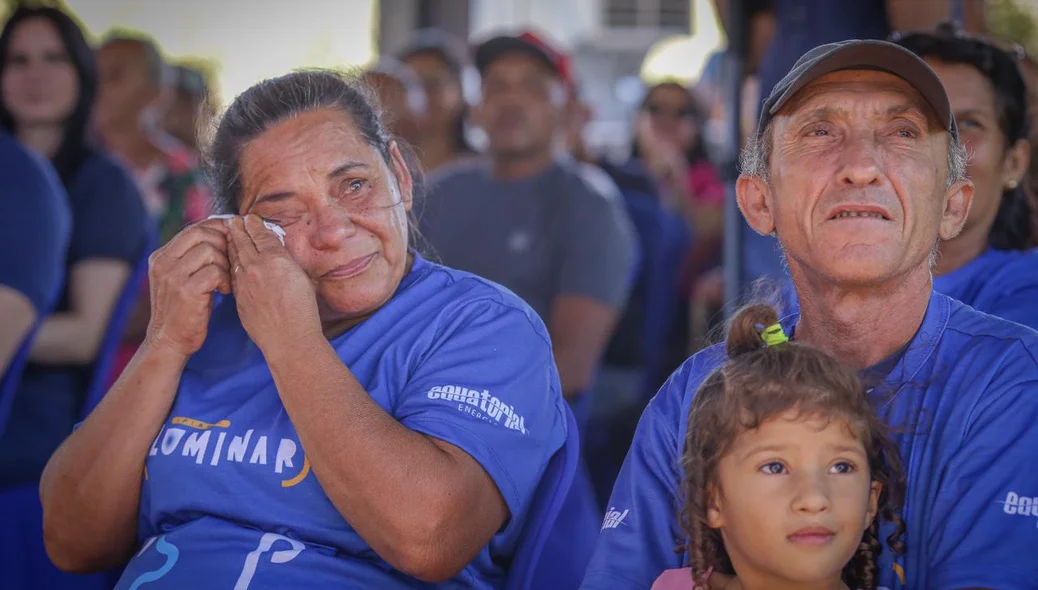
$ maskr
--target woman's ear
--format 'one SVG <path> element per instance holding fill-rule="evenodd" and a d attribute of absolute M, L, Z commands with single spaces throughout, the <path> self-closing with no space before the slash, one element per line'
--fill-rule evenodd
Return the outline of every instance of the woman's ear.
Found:
<path fill-rule="evenodd" d="M 1030 165 L 1031 155 L 1031 143 L 1026 139 L 1020 139 L 1012 146 L 1007 151 L 1003 161 L 1003 169 L 1004 185 L 1015 184 L 1019 184 L 1022 180 L 1027 172 Z"/>
<path fill-rule="evenodd" d="M 391 168 L 400 192 L 400 197 L 405 207 L 406 211 L 410 212 L 413 204 L 413 180 L 405 158 L 401 151 L 397 141 L 393 139 L 389 144 L 389 150 L 391 158 Z"/>

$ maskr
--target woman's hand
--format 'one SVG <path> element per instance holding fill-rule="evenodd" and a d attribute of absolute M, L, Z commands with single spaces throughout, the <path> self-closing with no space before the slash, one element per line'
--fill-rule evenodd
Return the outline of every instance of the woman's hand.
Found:
<path fill-rule="evenodd" d="M 234 217 L 226 220 L 229 231 L 229 247 L 232 281 L 239 317 L 245 330 L 261 350 L 268 351 L 270 346 L 289 339 L 295 334 L 316 332 L 322 333 L 314 288 L 308 276 L 292 258 L 273 232 L 266 228 L 258 216 L 250 214 L 243 217 Z"/>
<path fill-rule="evenodd" d="M 227 256 L 228 242 L 228 231 L 221 220 L 207 220 L 195 224 L 178 233 L 171 241 L 151 255 L 149 263 L 151 314 L 147 330 L 146 342 L 158 348 L 172 351 L 186 359 L 196 352 L 205 341 L 212 305 L 214 290 L 226 294 L 231 292 L 230 264 Z"/>

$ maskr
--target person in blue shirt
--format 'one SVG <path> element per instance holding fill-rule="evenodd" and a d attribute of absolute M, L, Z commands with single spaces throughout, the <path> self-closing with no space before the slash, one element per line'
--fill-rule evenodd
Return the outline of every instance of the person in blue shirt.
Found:
<path fill-rule="evenodd" d="M 28 364 L 13 403 L 9 423 L 0 440 L 0 488 L 28 485 L 35 488 L 49 456 L 70 432 L 79 415 L 111 313 L 135 264 L 146 254 L 146 219 L 142 201 L 129 173 L 87 140 L 87 128 L 98 79 L 93 53 L 73 19 L 56 8 L 20 8 L 14 11 L 0 34 L 0 126 L 38 154 L 49 159 L 63 182 L 72 214 L 72 230 L 65 262 L 68 281 L 53 313 L 43 321 L 33 343 Z"/>
<path fill-rule="evenodd" d="M 413 250 L 410 215 L 419 178 L 408 170 L 400 145 L 389 135 L 360 82 L 328 72 L 304 71 L 261 82 L 239 95 L 219 124 L 211 151 L 211 175 L 231 219 L 209 219 L 189 227 L 151 257 L 152 310 L 147 340 L 102 402 L 51 458 L 41 484 L 48 552 L 60 569 L 93 572 L 130 560 L 117 588 L 276 588 L 501 588 L 540 478 L 566 438 L 565 408 L 545 326 L 517 296 L 483 279 L 428 262 Z M 263 222 L 283 227 L 284 245 Z"/>
<path fill-rule="evenodd" d="M 1038 575 L 1035 499 L 1038 495 L 1038 398 L 1038 332 L 979 312 L 933 290 L 930 268 L 938 239 L 952 239 L 964 226 L 974 190 L 965 176 L 966 156 L 946 94 L 936 74 L 913 53 L 886 41 L 851 41 L 821 46 L 806 53 L 770 95 L 758 124 L 757 136 L 747 149 L 737 187 L 740 208 L 749 225 L 762 234 L 776 233 L 782 244 L 800 303 L 800 314 L 782 321 L 794 340 L 814 345 L 864 374 L 879 415 L 891 425 L 907 470 L 907 494 L 901 518 L 907 523 L 906 553 L 895 561 L 887 551 L 879 559 L 878 588 L 1031 590 Z M 692 356 L 664 385 L 646 409 L 618 480 L 582 589 L 648 587 L 663 570 L 685 566 L 688 558 L 674 549 L 685 542 L 678 523 L 680 459 L 693 394 L 709 373 L 725 361 L 725 351 L 715 346 Z"/>
<path fill-rule="evenodd" d="M 6 373 L 39 320 L 52 310 L 64 280 L 65 257 L 70 225 L 70 216 L 67 199 L 53 169 L 38 156 L 28 151 L 7 133 L 0 131 L 0 200 L 8 206 L 0 225 L 0 248 L 4 253 L 0 258 L 0 372 L 5 389 L 10 379 L 21 377 Z M 10 400 L 0 399 L 0 432 L 3 431 Z"/>
<path fill-rule="evenodd" d="M 965 145 L 972 155 L 967 172 L 975 187 L 975 197 L 966 225 L 958 237 L 940 244 L 940 252 L 934 267 L 934 288 L 981 311 L 1038 329 L 1038 251 L 1032 249 L 1031 205 L 1022 183 L 1030 162 L 1031 152 L 1027 114 L 1028 97 L 1026 84 L 1017 63 L 1019 58 L 982 37 L 965 35 L 953 22 L 941 25 L 936 31 L 895 34 L 893 41 L 924 58 L 938 75 L 946 89 Z"/>

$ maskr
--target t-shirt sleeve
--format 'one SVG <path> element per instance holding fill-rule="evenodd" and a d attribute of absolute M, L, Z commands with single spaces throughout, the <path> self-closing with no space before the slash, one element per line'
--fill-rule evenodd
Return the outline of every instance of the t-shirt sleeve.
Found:
<path fill-rule="evenodd" d="M 29 299 L 39 315 L 51 309 L 63 281 L 71 220 L 66 196 L 52 170 L 43 169 L 44 163 L 36 163 L 25 154 L 15 151 L 8 152 L 6 145 L 0 154 L 6 161 L 0 163 L 0 201 L 8 204 L 0 226 L 0 284 L 19 292 Z"/>
<path fill-rule="evenodd" d="M 570 224 L 565 230 L 562 258 L 559 270 L 559 293 L 586 296 L 618 309 L 624 306 L 631 287 L 635 252 L 633 227 L 621 201 L 596 193 L 585 182 L 576 185 L 581 193 L 569 195 L 570 214 Z"/>
<path fill-rule="evenodd" d="M 614 486 L 589 568 L 581 586 L 581 590 L 611 590 L 617 588 L 648 588 L 665 569 L 682 567 L 682 558 L 675 550 L 681 535 L 677 517 L 679 507 L 678 492 L 680 479 L 678 434 L 685 380 L 680 371 L 672 377 L 649 403 L 640 420 L 630 449 Z"/>
<path fill-rule="evenodd" d="M 142 254 L 141 250 L 145 242 L 145 224 L 147 220 L 142 200 L 135 184 L 129 173 L 115 163 L 96 158 L 85 164 L 73 187 L 73 205 L 74 209 L 73 230 L 69 251 L 69 266 L 90 259 L 111 259 L 124 261 L 134 266 Z"/>
<path fill-rule="evenodd" d="M 457 446 L 471 456 L 484 468 L 503 496 L 511 515 L 508 528 L 512 534 L 519 531 L 538 484 L 551 458 L 565 441 L 566 429 L 559 381 L 546 331 L 534 314 L 518 306 L 488 298 L 467 303 L 441 321 L 437 343 L 427 352 L 401 394 L 393 415 L 406 427 Z"/>
<path fill-rule="evenodd" d="M 1013 384 L 986 397 L 974 409 L 960 448 L 942 467 L 943 476 L 935 497 L 928 531 L 930 590 L 974 587 L 1007 590 L 1033 589 L 1038 578 L 1038 491 L 1038 388 L 1038 367 L 1030 357 L 1028 362 L 1006 367 L 999 373 Z"/>

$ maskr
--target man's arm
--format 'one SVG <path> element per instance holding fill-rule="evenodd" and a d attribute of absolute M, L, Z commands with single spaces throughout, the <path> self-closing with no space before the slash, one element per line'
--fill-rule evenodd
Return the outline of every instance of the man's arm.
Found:
<path fill-rule="evenodd" d="M 987 393 L 973 409 L 958 449 L 940 468 L 941 478 L 938 484 L 928 525 L 928 589 L 941 590 L 965 586 L 1003 590 L 1032 589 L 1038 576 L 1038 496 L 1038 395 L 1038 365 L 1028 351 L 1017 351 L 998 371 L 998 380 L 1007 384 Z"/>
<path fill-rule="evenodd" d="M 635 254 L 634 231 L 615 185 L 596 188 L 584 181 L 573 184 L 575 194 L 568 195 L 569 219 L 558 276 L 559 292 L 552 304 L 547 321 L 564 394 L 568 398 L 580 394 L 591 384 L 598 363 L 630 291 Z M 607 195 L 596 191 L 612 192 Z"/>
<path fill-rule="evenodd" d="M 29 299 L 19 291 L 0 285 L 0 330 L 0 375 L 5 374 L 9 364 L 25 339 L 29 334 L 36 320 L 37 315 L 36 310 Z"/>

